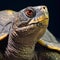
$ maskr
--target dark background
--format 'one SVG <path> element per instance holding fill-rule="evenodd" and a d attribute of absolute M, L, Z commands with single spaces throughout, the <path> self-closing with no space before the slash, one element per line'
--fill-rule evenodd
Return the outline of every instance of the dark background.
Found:
<path fill-rule="evenodd" d="M 45 5 L 48 7 L 50 19 L 48 30 L 49 29 L 59 40 L 60 36 L 60 17 L 59 19 L 60 15 L 59 17 L 60 13 L 59 15 L 60 12 L 59 7 L 60 9 L 60 4 L 59 6 L 60 2 L 59 0 L 11 0 L 13 1 L 9 0 L 1 0 L 3 1 L 0 0 L 0 10 L 12 9 L 13 10 L 18 11 L 28 6 L 32 6 Z"/>

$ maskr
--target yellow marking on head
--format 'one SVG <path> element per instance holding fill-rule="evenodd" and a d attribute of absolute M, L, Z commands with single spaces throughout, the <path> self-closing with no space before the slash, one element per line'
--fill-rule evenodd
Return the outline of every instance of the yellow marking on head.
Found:
<path fill-rule="evenodd" d="M 46 20 L 46 24 L 48 23 L 49 18 L 48 15 L 45 16 L 43 15 L 37 18 L 36 18 L 36 20 L 33 19 L 29 22 L 30 25 L 31 23 L 37 23 L 37 22 L 40 22 L 44 20 Z M 47 20 L 46 20 L 47 19 Z"/>
<path fill-rule="evenodd" d="M 37 20 L 40 21 L 44 20 L 45 18 L 43 15 L 39 17 L 38 16 Z"/>
<path fill-rule="evenodd" d="M 12 15 L 13 13 L 13 11 L 11 10 L 7 10 L 7 13 Z"/>
<path fill-rule="evenodd" d="M 7 37 L 8 34 L 3 34 L 5 35 L 0 36 L 0 41 L 1 41 L 6 37 Z"/>

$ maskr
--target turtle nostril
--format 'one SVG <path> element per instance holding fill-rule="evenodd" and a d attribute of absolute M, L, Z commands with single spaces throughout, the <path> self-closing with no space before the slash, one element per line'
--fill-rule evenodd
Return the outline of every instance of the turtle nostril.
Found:
<path fill-rule="evenodd" d="M 43 6 L 39 9 L 42 10 L 43 10 L 43 11 L 47 9 L 45 8 L 47 7 Z"/>
<path fill-rule="evenodd" d="M 45 9 L 45 7 L 42 8 Z"/>
<path fill-rule="evenodd" d="M 40 11 L 41 11 L 44 12 L 42 11 L 47 12 L 47 7 L 46 6 L 42 6 L 40 9 Z"/>

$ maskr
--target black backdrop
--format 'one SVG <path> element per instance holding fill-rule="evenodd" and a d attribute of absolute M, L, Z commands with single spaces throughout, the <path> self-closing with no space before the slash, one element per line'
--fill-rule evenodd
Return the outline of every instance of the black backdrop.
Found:
<path fill-rule="evenodd" d="M 18 11 L 28 6 L 32 6 L 41 5 L 46 5 L 47 6 L 49 11 L 50 21 L 48 29 L 58 38 L 60 38 L 60 18 L 59 20 L 60 15 L 59 17 L 60 13 L 59 15 L 60 11 L 59 10 L 60 6 L 59 3 L 60 5 L 59 0 L 1 0 L 3 1 L 0 0 L 0 10 L 11 9 L 17 11 Z"/>

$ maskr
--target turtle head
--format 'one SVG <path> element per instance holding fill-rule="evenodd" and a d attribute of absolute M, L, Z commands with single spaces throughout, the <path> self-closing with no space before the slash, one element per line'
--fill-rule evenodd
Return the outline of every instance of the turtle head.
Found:
<path fill-rule="evenodd" d="M 15 47 L 13 48 L 18 48 L 14 50 L 17 50 L 17 52 L 19 48 L 19 51 L 17 55 L 21 57 L 22 58 L 24 58 L 21 60 L 32 60 L 32 58 L 34 55 L 33 50 L 34 52 L 35 45 L 38 41 L 39 39 L 44 33 L 48 25 L 49 16 L 48 15 L 48 11 L 46 6 L 37 6 L 33 7 L 29 7 L 25 8 L 19 12 L 18 12 L 17 16 L 18 15 L 17 17 L 19 18 L 15 18 L 15 20 L 13 22 L 12 28 L 11 32 L 9 36 L 11 39 L 8 41 L 12 41 L 16 42 L 12 44 L 15 44 L 17 45 L 11 45 Z M 9 42 L 9 46 L 11 44 L 13 43 L 12 42 Z"/>
<path fill-rule="evenodd" d="M 20 39 L 21 38 L 26 38 L 26 37 L 28 38 L 24 40 L 26 40 L 32 37 L 32 39 L 30 40 L 34 41 L 32 40 L 37 40 L 37 38 L 39 38 L 43 35 L 45 31 L 48 26 L 49 16 L 48 11 L 46 6 L 34 6 L 36 7 L 32 6 L 34 7 L 27 7 L 23 9 L 19 12 L 18 13 L 19 18 L 17 19 L 16 20 L 13 25 L 13 29 L 18 33 Z"/>
<path fill-rule="evenodd" d="M 18 11 L 19 19 L 17 20 L 16 21 L 17 26 L 21 27 L 25 27 L 29 25 L 36 25 L 38 27 L 47 27 L 48 25 L 49 18 L 49 14 L 46 6 L 37 6 L 33 7 L 27 7 L 23 9 L 19 12 Z M 18 22 L 19 22 L 19 23 L 18 24 Z"/>

